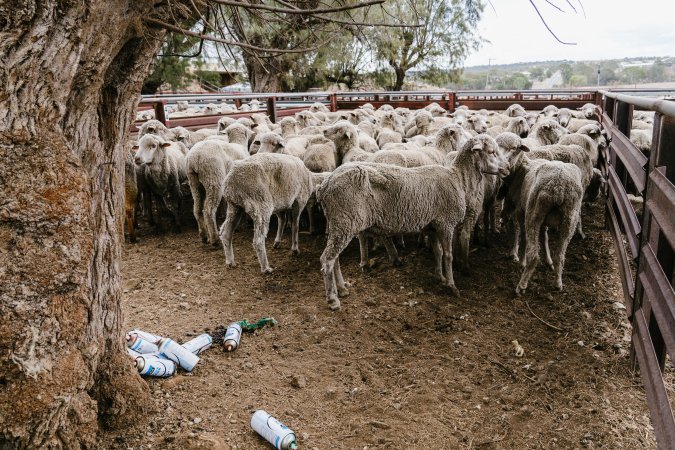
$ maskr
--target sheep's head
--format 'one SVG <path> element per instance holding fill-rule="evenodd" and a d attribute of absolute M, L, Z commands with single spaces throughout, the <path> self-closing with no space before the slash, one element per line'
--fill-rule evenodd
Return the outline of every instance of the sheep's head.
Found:
<path fill-rule="evenodd" d="M 456 151 L 461 147 L 462 141 L 464 138 L 464 133 L 461 127 L 455 124 L 451 124 L 445 126 L 438 131 L 436 135 L 435 144 L 436 148 L 447 153 L 451 151 Z"/>
<path fill-rule="evenodd" d="M 249 118 L 247 117 L 243 117 L 238 119 L 235 121 L 241 124 L 250 129 L 254 126 L 254 122 Z"/>
<path fill-rule="evenodd" d="M 434 118 L 430 112 L 426 111 L 421 111 L 416 115 L 415 120 L 415 125 L 417 126 L 418 130 L 422 128 L 427 127 L 434 121 Z"/>
<path fill-rule="evenodd" d="M 606 148 L 611 140 L 607 136 L 606 131 L 601 128 L 599 124 L 588 124 L 579 128 L 577 132 L 579 134 L 583 134 L 588 136 L 597 144 L 599 149 Z"/>
<path fill-rule="evenodd" d="M 279 124 L 281 128 L 283 133 L 294 134 L 295 134 L 297 127 L 297 121 L 292 117 L 284 117 L 284 118 L 280 120 Z"/>
<path fill-rule="evenodd" d="M 222 132 L 230 125 L 237 122 L 236 120 L 230 117 L 223 117 L 219 119 L 218 124 L 218 132 L 220 133 Z"/>
<path fill-rule="evenodd" d="M 149 164 L 154 161 L 152 160 L 161 159 L 166 148 L 172 145 L 172 143 L 164 140 L 162 137 L 156 135 L 148 134 L 141 137 L 137 144 L 131 148 L 136 152 L 134 160 L 136 164 L 140 165 L 145 164 Z"/>
<path fill-rule="evenodd" d="M 585 118 L 588 119 L 593 119 L 595 115 L 596 110 L 596 106 L 591 103 L 587 103 L 582 106 L 576 109 L 580 111 L 581 111 Z"/>
<path fill-rule="evenodd" d="M 384 104 L 378 108 L 378 111 L 386 112 L 387 111 L 393 111 L 394 109 L 391 105 L 387 104 Z"/>
<path fill-rule="evenodd" d="M 518 104 L 512 104 L 506 109 L 505 114 L 510 117 L 524 116 L 526 113 L 525 109 L 520 105 Z"/>
<path fill-rule="evenodd" d="M 487 133 L 487 124 L 484 116 L 477 114 L 475 114 L 468 117 L 466 123 L 469 129 L 473 130 L 478 133 Z"/>
<path fill-rule="evenodd" d="M 374 108 L 372 104 L 368 103 L 361 105 L 360 108 L 365 109 L 372 110 L 370 111 L 374 110 Z"/>
<path fill-rule="evenodd" d="M 552 118 L 558 122 L 558 123 L 564 127 L 567 127 L 570 121 L 573 116 L 573 112 L 567 108 L 560 108 L 557 112 L 552 115 Z"/>
<path fill-rule="evenodd" d="M 260 153 L 278 153 L 282 152 L 285 147 L 285 142 L 283 138 L 279 135 L 272 132 L 264 133 L 255 138 L 260 141 L 260 146 L 257 152 Z"/>
<path fill-rule="evenodd" d="M 354 146 L 357 139 L 357 130 L 351 123 L 344 121 L 340 121 L 323 131 L 324 136 L 332 141 L 336 144 L 336 147 L 343 147 L 346 142 L 353 142 L 349 147 Z"/>
<path fill-rule="evenodd" d="M 553 144 L 557 143 L 562 135 L 570 133 L 569 131 L 554 120 L 550 119 L 546 119 L 537 124 L 532 130 L 537 134 L 537 137 L 544 141 L 548 144 Z"/>
<path fill-rule="evenodd" d="M 143 136 L 147 134 L 153 134 L 157 135 L 162 134 L 168 130 L 164 124 L 158 120 L 154 119 L 149 120 L 142 125 L 139 130 L 139 136 Z"/>
<path fill-rule="evenodd" d="M 549 105 L 544 108 L 543 109 L 541 113 L 546 118 L 553 118 L 555 113 L 557 113 L 559 109 L 554 105 Z"/>
<path fill-rule="evenodd" d="M 211 115 L 219 113 L 217 105 L 210 103 L 205 106 L 202 110 L 203 114 L 207 115 Z"/>
<path fill-rule="evenodd" d="M 479 170 L 484 174 L 497 175 L 504 177 L 509 176 L 509 168 L 508 161 L 500 155 L 498 143 L 490 136 L 485 134 L 481 134 L 473 137 L 466 142 L 459 154 L 465 154 L 469 151 L 472 158 L 476 163 Z M 458 154 L 456 161 L 460 158 Z"/>
<path fill-rule="evenodd" d="M 584 195 L 584 201 L 592 202 L 596 200 L 603 188 L 606 183 L 606 181 L 602 175 L 601 171 L 597 168 L 593 168 L 591 179 L 587 188 Z"/>
<path fill-rule="evenodd" d="M 224 132 L 227 136 L 230 143 L 242 145 L 247 146 L 249 138 L 251 131 L 246 127 L 240 123 L 235 122 L 227 127 Z"/>
<path fill-rule="evenodd" d="M 528 125 L 531 129 L 540 119 L 540 115 L 535 113 L 527 113 L 524 117 L 527 122 Z"/>
<path fill-rule="evenodd" d="M 258 113 L 257 114 L 253 114 L 250 116 L 252 121 L 256 124 L 259 125 L 267 125 L 266 116 L 262 114 Z"/>
<path fill-rule="evenodd" d="M 510 132 L 504 132 L 497 136 L 496 140 L 501 156 L 506 162 L 506 167 L 508 171 L 507 177 L 516 168 L 522 163 L 523 152 L 529 152 L 530 150 L 523 142 L 521 138 L 515 134 Z"/>
<path fill-rule="evenodd" d="M 526 119 L 522 117 L 517 117 L 510 119 L 508 129 L 512 132 L 522 138 L 524 138 L 528 135 L 530 128 Z"/>
<path fill-rule="evenodd" d="M 183 127 L 176 127 L 171 130 L 171 131 L 174 135 L 177 142 L 183 142 L 189 138 L 190 134 L 188 130 Z"/>

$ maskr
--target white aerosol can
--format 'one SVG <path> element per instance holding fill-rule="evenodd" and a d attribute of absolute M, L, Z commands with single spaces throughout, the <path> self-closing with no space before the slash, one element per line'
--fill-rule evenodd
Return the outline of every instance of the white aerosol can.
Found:
<path fill-rule="evenodd" d="M 159 341 L 159 352 L 161 356 L 171 360 L 187 371 L 191 371 L 199 360 L 199 357 L 184 347 L 180 345 L 171 339 L 167 338 L 164 338 Z"/>
<path fill-rule="evenodd" d="M 223 339 L 223 344 L 226 351 L 233 351 L 237 349 L 239 345 L 242 331 L 242 328 L 240 324 L 236 322 L 232 322 L 234 323 L 229 324 L 227 328 L 226 333 Z"/>
<path fill-rule="evenodd" d="M 158 353 L 158 346 L 151 342 L 144 339 L 137 334 L 132 332 L 126 335 L 126 339 L 127 347 L 136 352 L 143 354 L 154 354 Z"/>
<path fill-rule="evenodd" d="M 156 335 L 142 330 L 136 329 L 135 329 L 130 332 L 126 334 L 135 334 L 142 338 L 143 339 L 154 344 L 157 344 L 158 342 L 162 337 L 163 336 Z"/>
<path fill-rule="evenodd" d="M 156 356 L 140 355 L 135 360 L 136 367 L 141 375 L 160 377 L 169 377 L 176 373 L 176 366 L 174 362 L 168 359 L 160 358 Z"/>
<path fill-rule="evenodd" d="M 139 356 L 141 356 L 141 354 L 135 351 L 130 348 L 127 347 L 127 351 L 130 357 L 131 356 L 134 360 Z"/>
<path fill-rule="evenodd" d="M 205 333 L 190 340 L 182 344 L 183 347 L 187 349 L 191 352 L 197 355 L 203 351 L 209 348 L 212 344 L 213 339 L 210 335 Z"/>
<path fill-rule="evenodd" d="M 264 410 L 258 410 L 252 415 L 251 422 L 251 428 L 273 445 L 279 450 L 293 450 L 297 449 L 297 445 L 295 433 Z"/>

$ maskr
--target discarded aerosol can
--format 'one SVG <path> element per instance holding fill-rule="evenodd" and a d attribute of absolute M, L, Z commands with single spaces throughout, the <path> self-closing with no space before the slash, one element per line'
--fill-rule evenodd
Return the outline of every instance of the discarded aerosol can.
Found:
<path fill-rule="evenodd" d="M 139 356 L 141 356 L 141 354 L 135 351 L 130 348 L 127 347 L 127 351 L 130 356 L 134 359 L 135 359 Z"/>
<path fill-rule="evenodd" d="M 229 324 L 227 328 L 226 333 L 223 339 L 223 344 L 226 351 L 233 351 L 237 349 L 239 345 L 242 331 L 242 328 L 240 324 L 236 322 L 232 322 L 234 323 Z"/>
<path fill-rule="evenodd" d="M 176 364 L 171 360 L 155 356 L 141 355 L 136 358 L 135 363 L 136 367 L 141 375 L 159 377 L 169 377 L 176 373 Z"/>
<path fill-rule="evenodd" d="M 209 348 L 212 344 L 213 339 L 210 335 L 205 333 L 190 340 L 182 344 L 183 347 L 187 349 L 191 352 L 197 355 L 203 351 Z"/>
<path fill-rule="evenodd" d="M 251 428 L 273 445 L 279 450 L 293 450 L 297 449 L 296 437 L 294 432 L 264 410 L 258 410 L 253 415 L 251 419 Z"/>
<path fill-rule="evenodd" d="M 151 342 L 144 339 L 135 333 L 131 333 L 126 335 L 126 339 L 127 347 L 139 353 L 144 354 L 149 354 L 158 353 L 158 346 Z"/>
<path fill-rule="evenodd" d="M 180 345 L 171 339 L 167 338 L 162 338 L 159 342 L 159 351 L 160 355 L 171 360 L 187 371 L 191 371 L 200 359 L 199 357 L 184 347 Z"/>
<path fill-rule="evenodd" d="M 130 332 L 126 334 L 135 334 L 142 338 L 143 339 L 154 344 L 157 344 L 158 342 L 162 337 L 142 330 L 136 329 L 135 329 Z"/>

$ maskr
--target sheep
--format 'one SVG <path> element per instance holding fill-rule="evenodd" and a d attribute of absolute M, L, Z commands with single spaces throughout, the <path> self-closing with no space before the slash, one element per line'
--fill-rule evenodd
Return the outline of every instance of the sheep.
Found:
<path fill-rule="evenodd" d="M 631 125 L 631 129 L 647 130 L 651 131 L 653 128 L 653 124 L 651 124 L 645 121 L 633 118 Z"/>
<path fill-rule="evenodd" d="M 147 134 L 151 134 L 160 136 L 166 141 L 171 141 L 175 140 L 175 136 L 163 123 L 158 120 L 153 119 L 146 122 L 139 128 L 139 138 Z"/>
<path fill-rule="evenodd" d="M 565 127 L 571 132 L 577 132 L 581 128 L 587 125 L 599 125 L 598 121 L 593 120 L 576 118 L 571 118 Z"/>
<path fill-rule="evenodd" d="M 534 113 L 528 113 L 523 116 L 526 120 L 529 127 L 532 128 L 535 124 L 539 122 L 541 118 L 541 115 Z"/>
<path fill-rule="evenodd" d="M 362 120 L 357 124 L 357 128 L 364 133 L 371 137 L 375 135 L 376 130 L 376 126 L 371 122 L 366 120 Z"/>
<path fill-rule="evenodd" d="M 607 142 L 599 125 L 591 124 L 583 127 L 576 133 L 566 134 L 562 136 L 558 142 L 563 145 L 579 145 L 586 151 L 591 159 L 592 165 L 594 168 L 596 166 L 599 154 L 599 151 L 607 146 Z"/>
<path fill-rule="evenodd" d="M 418 135 L 429 135 L 429 130 L 430 124 L 435 120 L 431 112 L 425 111 L 421 111 L 415 116 L 413 126 L 406 130 L 405 137 L 412 137 Z"/>
<path fill-rule="evenodd" d="M 372 153 L 376 152 L 376 151 L 380 150 L 376 140 L 371 137 L 370 135 L 363 131 L 359 128 L 357 131 L 359 138 L 358 140 L 360 148 L 367 152 Z"/>
<path fill-rule="evenodd" d="M 189 106 L 188 101 L 177 101 L 176 103 L 176 107 L 178 111 L 185 111 L 187 110 Z"/>
<path fill-rule="evenodd" d="M 512 118 L 504 114 L 493 111 L 489 111 L 488 115 L 485 117 L 486 123 L 489 127 L 499 126 L 503 126 Z"/>
<path fill-rule="evenodd" d="M 568 133 L 568 131 L 555 121 L 550 119 L 546 119 L 536 124 L 531 128 L 527 138 L 524 141 L 526 146 L 531 149 L 545 145 L 549 145 L 557 143 L 562 135 Z"/>
<path fill-rule="evenodd" d="M 314 102 L 310 107 L 310 111 L 314 113 L 318 112 L 329 113 L 330 111 L 328 107 L 327 107 L 322 103 L 318 102 Z"/>
<path fill-rule="evenodd" d="M 226 129 L 226 128 L 232 124 L 237 122 L 238 121 L 231 117 L 222 117 L 218 120 L 217 129 L 219 133 L 220 133 Z"/>
<path fill-rule="evenodd" d="M 511 132 L 520 136 L 521 137 L 526 137 L 529 132 L 530 128 L 525 118 L 521 116 L 510 118 L 505 128 L 502 126 L 497 126 L 488 128 L 487 132 L 490 136 L 495 137 L 503 132 Z"/>
<path fill-rule="evenodd" d="M 284 138 L 286 138 L 293 135 L 297 135 L 298 128 L 297 127 L 297 121 L 292 117 L 285 117 L 280 120 L 279 124 L 281 128 L 281 133 Z"/>
<path fill-rule="evenodd" d="M 477 134 L 486 133 L 488 128 L 487 129 L 487 124 L 484 117 L 480 115 L 472 115 L 467 118 L 466 121 L 462 124 L 464 128 L 468 130 Z"/>
<path fill-rule="evenodd" d="M 322 137 L 324 141 L 320 142 L 316 141 L 308 147 L 302 158 L 305 165 L 310 171 L 315 173 L 328 172 L 332 172 L 338 166 L 338 157 L 335 145 L 331 140 Z"/>
<path fill-rule="evenodd" d="M 280 153 L 285 154 L 284 149 L 286 144 L 284 138 L 276 133 L 272 132 L 267 132 L 269 133 L 264 133 L 257 136 L 256 139 L 261 144 L 256 153 L 256 154 L 269 153 Z"/>
<path fill-rule="evenodd" d="M 436 103 L 432 103 L 422 108 L 425 110 L 429 112 L 434 117 L 439 117 L 445 115 L 447 111 L 438 104 Z"/>
<path fill-rule="evenodd" d="M 630 135 L 630 140 L 636 147 L 640 151 L 647 156 L 649 156 L 652 144 L 652 132 L 644 130 L 636 129 L 632 129 Z"/>
<path fill-rule="evenodd" d="M 129 242 L 132 243 L 136 243 L 137 239 L 135 231 L 135 210 L 139 195 L 136 173 L 136 168 L 133 155 L 129 152 L 125 161 L 125 225 Z"/>
<path fill-rule="evenodd" d="M 323 131 L 323 135 L 334 143 L 336 150 L 338 165 L 352 161 L 369 159 L 372 155 L 359 147 L 359 137 L 357 129 L 352 124 L 347 121 L 339 121 Z"/>
<path fill-rule="evenodd" d="M 582 118 L 591 119 L 595 118 L 596 112 L 596 107 L 597 106 L 592 103 L 587 103 L 582 106 L 578 108 L 577 107 L 577 111 L 581 111 Z"/>
<path fill-rule="evenodd" d="M 460 125 L 452 124 L 440 129 L 436 135 L 434 144 L 437 149 L 447 155 L 452 153 L 453 154 L 461 149 L 466 141 L 468 141 L 472 136 L 464 129 Z"/>
<path fill-rule="evenodd" d="M 232 146 L 237 146 L 241 150 L 241 154 L 244 155 L 243 157 L 249 153 L 248 145 L 250 137 L 250 132 L 248 128 L 239 123 L 233 123 L 222 131 L 227 135 L 228 141 Z"/>
<path fill-rule="evenodd" d="M 302 111 L 297 113 L 295 117 L 297 121 L 299 129 L 305 128 L 311 126 L 317 126 L 322 124 L 318 121 L 310 111 Z"/>
<path fill-rule="evenodd" d="M 210 129 L 202 129 L 194 131 L 187 130 L 186 128 L 178 126 L 170 130 L 174 133 L 174 140 L 184 143 L 188 149 L 198 142 L 203 140 L 210 136 L 214 135 L 218 131 Z"/>
<path fill-rule="evenodd" d="M 218 106 L 212 103 L 208 103 L 205 107 L 202 108 L 202 114 L 207 115 L 214 115 L 219 113 L 219 109 Z"/>
<path fill-rule="evenodd" d="M 140 138 L 138 145 L 133 146 L 133 150 L 137 150 L 135 157 L 135 163 L 144 166 L 145 180 L 155 197 L 159 199 L 163 208 L 172 214 L 176 231 L 180 231 L 180 204 L 182 195 L 181 188 L 181 182 L 186 180 L 185 157 L 178 143 L 167 141 L 160 136 L 147 134 Z"/>
<path fill-rule="evenodd" d="M 571 119 L 575 117 L 573 111 L 568 108 L 561 108 L 556 112 L 552 113 L 552 118 L 558 121 L 558 123 L 564 127 L 567 127 Z"/>
<path fill-rule="evenodd" d="M 554 118 L 556 113 L 559 111 L 559 108 L 554 105 L 549 105 L 542 109 L 541 113 L 544 117 L 545 118 Z"/>
<path fill-rule="evenodd" d="M 383 128 L 379 132 L 376 140 L 378 147 L 382 148 L 385 144 L 390 143 L 401 143 L 403 138 L 402 134 L 398 132 L 392 130 L 388 128 Z"/>
<path fill-rule="evenodd" d="M 296 255 L 300 253 L 298 244 L 299 218 L 313 190 L 311 174 L 302 161 L 297 158 L 288 155 L 268 153 L 254 155 L 244 160 L 234 162 L 225 180 L 224 198 L 227 203 L 227 216 L 220 230 L 220 236 L 223 246 L 227 266 L 232 267 L 236 266 L 232 244 L 233 232 L 245 212 L 254 220 L 254 234 L 253 243 L 260 265 L 262 273 L 271 273 L 273 270 L 268 261 L 265 245 L 265 239 L 268 231 L 271 215 L 290 210 L 292 215 L 292 252 Z"/>
<path fill-rule="evenodd" d="M 549 161 L 541 159 L 531 159 L 523 157 L 523 152 L 530 151 L 524 141 L 513 133 L 504 133 L 497 138 L 497 142 L 508 158 L 511 172 L 504 180 L 506 187 L 505 205 L 512 209 L 519 224 L 520 233 L 525 235 L 526 248 L 523 263 L 524 268 L 515 292 L 519 295 L 527 289 L 529 281 L 539 261 L 540 243 L 540 236 L 544 236 L 544 246 L 548 248 L 545 227 L 558 227 L 559 244 L 551 261 L 547 251 L 547 262 L 553 262 L 556 278 L 556 288 L 563 290 L 562 275 L 566 250 L 574 232 L 580 212 L 583 193 L 581 172 L 576 165 L 557 161 Z M 518 240 L 517 235 L 514 240 L 513 257 L 518 260 Z"/>
<path fill-rule="evenodd" d="M 512 104 L 506 109 L 505 114 L 506 115 L 510 117 L 524 116 L 526 113 L 525 109 L 520 105 L 518 104 Z"/>
<path fill-rule="evenodd" d="M 203 243 L 218 246 L 218 239 L 216 219 L 216 213 L 223 196 L 225 178 L 235 158 L 227 152 L 228 143 L 210 140 L 205 140 L 194 145 L 186 157 L 186 172 L 193 199 L 193 213 L 198 225 L 199 234 Z"/>
<path fill-rule="evenodd" d="M 455 296 L 459 296 L 459 292 L 455 285 L 452 270 L 452 237 L 455 229 L 465 217 L 467 200 L 476 194 L 482 172 L 495 173 L 500 170 L 494 140 L 486 136 L 478 136 L 471 139 L 462 149 L 451 167 L 436 165 L 408 169 L 384 164 L 366 163 L 350 163 L 337 168 L 316 190 L 317 201 L 322 205 L 327 221 L 328 235 L 326 247 L 320 258 L 327 300 L 331 310 L 340 309 L 339 295 L 348 295 L 347 285 L 343 280 L 339 263 L 339 255 L 354 237 L 365 232 L 383 236 L 390 236 L 404 233 L 419 232 L 429 227 L 434 230 L 437 243 L 434 247 L 437 265 L 436 274 Z"/>

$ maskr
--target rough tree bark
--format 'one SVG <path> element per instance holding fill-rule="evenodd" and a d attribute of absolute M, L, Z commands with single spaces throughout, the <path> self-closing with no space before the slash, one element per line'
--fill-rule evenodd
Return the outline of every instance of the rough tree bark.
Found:
<path fill-rule="evenodd" d="M 138 377 L 124 351 L 121 324 L 119 272 L 123 214 L 124 147 L 141 85 L 160 46 L 165 32 L 147 28 L 140 18 L 151 13 L 161 17 L 162 11 L 146 0 L 37 1 L 25 0 L 0 4 L 0 210 L 0 448 L 76 448 L 93 446 L 99 426 L 121 427 L 150 403 L 147 385 Z M 164 11 L 164 16 L 181 19 L 174 1 L 171 13 Z"/>
<path fill-rule="evenodd" d="M 279 92 L 281 74 L 278 69 L 268 69 L 262 64 L 260 59 L 254 56 L 244 53 L 243 58 L 251 85 L 252 92 L 259 93 L 270 93 Z"/>
<path fill-rule="evenodd" d="M 395 82 L 392 88 L 393 91 L 399 91 L 401 90 L 403 86 L 406 73 L 406 69 L 402 67 L 396 66 L 394 66 L 395 77 Z"/>

